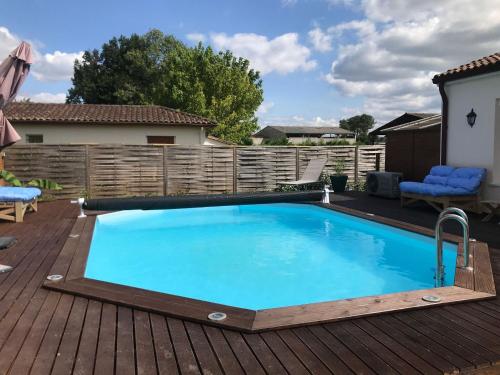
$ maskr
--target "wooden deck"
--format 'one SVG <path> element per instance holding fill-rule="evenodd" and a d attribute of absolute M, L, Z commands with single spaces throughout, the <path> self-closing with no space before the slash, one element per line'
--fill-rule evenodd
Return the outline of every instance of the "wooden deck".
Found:
<path fill-rule="evenodd" d="M 471 302 L 422 310 L 394 313 L 347 321 L 254 334 L 247 334 L 212 327 L 53 291 L 41 287 L 67 239 L 77 214 L 77 209 L 66 202 L 41 203 L 38 214 L 28 214 L 23 224 L 0 223 L 0 235 L 15 235 L 19 241 L 14 247 L 0 252 L 0 263 L 14 265 L 14 271 L 0 275 L 0 374 L 71 374 L 177 374 L 243 374 L 308 374 L 430 374 L 466 372 L 500 373 L 500 368 L 487 368 L 500 363 L 500 298 L 481 302 Z M 490 249 L 497 290 L 500 283 L 500 251 Z"/>

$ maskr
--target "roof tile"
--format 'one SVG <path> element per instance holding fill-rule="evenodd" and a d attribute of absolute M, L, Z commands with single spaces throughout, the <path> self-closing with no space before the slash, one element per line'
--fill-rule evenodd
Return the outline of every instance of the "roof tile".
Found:
<path fill-rule="evenodd" d="M 4 109 L 5 115 L 12 121 L 27 122 L 94 123 L 135 124 L 140 123 L 144 124 L 165 125 L 210 126 L 216 126 L 214 122 L 204 117 L 175 110 L 167 107 L 151 105 L 114 105 L 92 104 L 59 104 L 45 103 L 15 102 L 10 104 Z"/>
<path fill-rule="evenodd" d="M 445 72 L 435 75 L 432 82 L 436 83 L 477 75 L 489 73 L 496 71 L 500 71 L 500 51 L 489 56 L 484 57 L 459 66 L 454 68 L 449 69 Z"/>

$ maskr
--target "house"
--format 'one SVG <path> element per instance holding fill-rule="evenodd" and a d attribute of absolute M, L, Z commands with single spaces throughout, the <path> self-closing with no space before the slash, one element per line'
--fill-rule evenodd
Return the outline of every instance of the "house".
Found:
<path fill-rule="evenodd" d="M 353 132 L 337 127 L 330 126 L 328 127 L 300 126 L 267 126 L 253 135 L 254 144 L 260 144 L 268 140 L 274 140 L 286 138 L 288 139 L 290 143 L 299 144 L 307 140 L 317 142 L 321 140 L 325 141 L 332 140 L 345 139 L 351 143 L 355 143 L 355 136 Z"/>
<path fill-rule="evenodd" d="M 407 112 L 402 115 L 375 129 L 370 132 L 370 135 L 377 136 L 381 136 L 385 135 L 384 132 L 387 129 L 403 124 L 423 119 L 429 117 L 437 115 L 436 113 L 421 113 Z"/>
<path fill-rule="evenodd" d="M 132 105 L 62 104 L 53 104 L 22 102 L 12 102 L 3 111 L 22 138 L 20 144 L 34 143 L 53 144 L 73 144 L 77 143 L 94 144 L 98 143 L 121 144 L 165 144 L 196 145 L 213 144 L 217 142 L 207 138 L 207 130 L 216 125 L 212 120 L 195 115 L 160 106 Z"/>
<path fill-rule="evenodd" d="M 406 114 L 390 122 L 392 126 L 386 127 L 378 132 L 378 135 L 386 137 L 386 146 L 385 169 L 387 171 L 403 173 L 403 178 L 407 180 L 422 180 L 428 173 L 431 167 L 440 163 L 440 143 L 441 115 L 437 114 L 429 114 L 419 119 L 394 125 L 395 121 L 408 114 Z"/>
<path fill-rule="evenodd" d="M 440 163 L 455 166 L 466 166 L 485 167 L 488 171 L 487 181 L 484 187 L 483 196 L 486 199 L 500 200 L 500 52 L 489 56 L 481 58 L 434 76 L 433 83 L 437 85 L 442 98 L 442 117 Z"/>

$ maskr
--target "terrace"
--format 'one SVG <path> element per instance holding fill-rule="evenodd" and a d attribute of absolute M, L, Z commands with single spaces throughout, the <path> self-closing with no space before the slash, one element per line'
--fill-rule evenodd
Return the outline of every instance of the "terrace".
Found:
<path fill-rule="evenodd" d="M 0 372 L 16 374 L 33 373 L 39 374 L 96 373 L 137 374 L 172 373 L 251 373 L 331 373 L 353 374 L 393 373 L 410 374 L 457 373 L 497 373 L 500 369 L 500 298 L 386 314 L 344 321 L 268 331 L 256 334 L 242 333 L 105 302 L 46 289 L 42 285 L 54 265 L 71 273 L 73 253 L 65 244 L 76 220 L 77 208 L 66 201 L 41 203 L 37 215 L 27 215 L 23 224 L 0 223 L 0 234 L 17 236 L 18 244 L 0 252 L 0 263 L 15 266 L 11 272 L 0 275 Z M 428 228 L 433 228 L 437 215 L 431 208 L 424 206 L 408 209 L 399 207 L 399 202 L 370 196 L 359 192 L 332 196 L 333 204 Z M 479 216 L 470 214 L 472 237 L 489 244 L 491 260 L 496 287 L 500 285 L 500 242 L 497 223 L 482 223 Z M 446 232 L 458 234 L 458 229 L 452 225 L 445 227 Z"/>

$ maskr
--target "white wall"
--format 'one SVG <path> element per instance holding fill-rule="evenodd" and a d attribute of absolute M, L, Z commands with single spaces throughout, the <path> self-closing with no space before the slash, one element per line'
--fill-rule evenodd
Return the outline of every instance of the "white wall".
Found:
<path fill-rule="evenodd" d="M 200 145 L 204 143 L 206 138 L 205 133 L 203 128 L 195 126 L 169 126 L 147 125 L 121 125 L 99 124 L 62 124 L 58 125 L 44 124 L 37 124 L 17 123 L 13 122 L 13 125 L 22 138 L 20 144 L 26 143 L 26 134 L 43 134 L 44 138 L 44 144 L 94 143 L 135 144 L 147 144 L 146 136 L 175 136 L 175 144 L 186 145 Z"/>
<path fill-rule="evenodd" d="M 483 194 L 484 199 L 500 199 L 500 154 L 495 155 L 495 146 L 500 147 L 500 108 L 497 104 L 500 97 L 500 73 L 495 73 L 449 82 L 445 86 L 449 101 L 449 107 L 447 153 L 447 164 L 454 166 L 463 166 L 484 167 L 488 169 L 488 175 Z M 466 116 L 473 108 L 477 116 L 475 124 L 472 128 L 468 125 Z"/>

